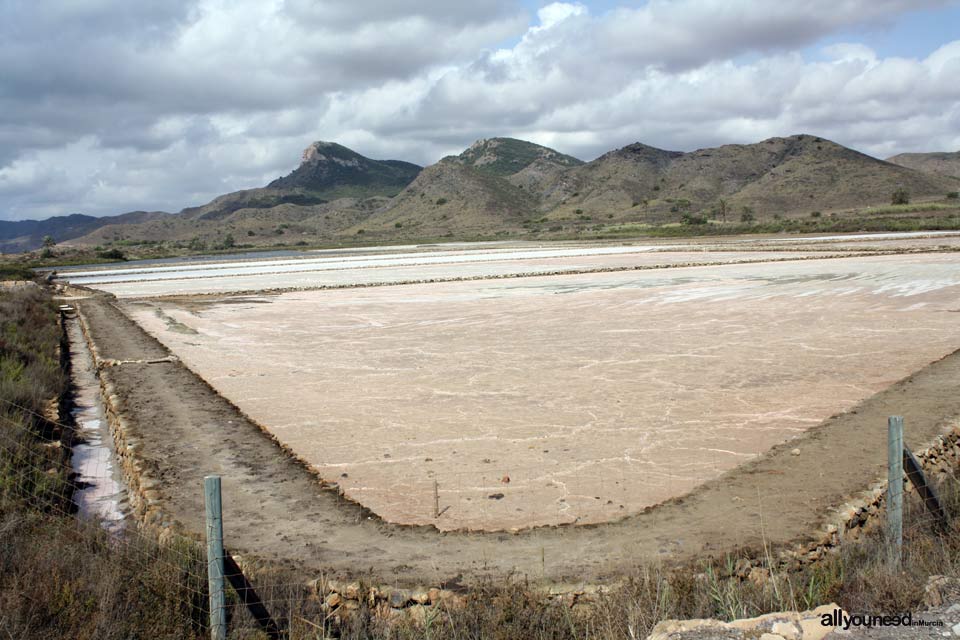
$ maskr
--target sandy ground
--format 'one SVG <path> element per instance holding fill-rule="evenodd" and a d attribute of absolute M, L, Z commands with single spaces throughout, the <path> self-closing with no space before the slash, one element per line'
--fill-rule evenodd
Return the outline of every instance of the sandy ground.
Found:
<path fill-rule="evenodd" d="M 307 575 L 322 571 L 407 584 L 462 579 L 468 583 L 484 574 L 511 571 L 546 580 L 591 581 L 617 575 L 642 561 L 722 553 L 734 546 L 758 545 L 762 537 L 775 548 L 807 538 L 841 502 L 881 476 L 885 461 L 886 416 L 898 413 L 906 417 L 908 445 L 917 447 L 947 429 L 960 413 L 956 382 L 960 375 L 960 356 L 953 354 L 873 396 L 846 413 L 826 420 L 784 447 L 778 447 L 699 488 L 690 495 L 609 525 L 541 528 L 518 534 L 442 534 L 431 528 L 390 525 L 322 488 L 314 476 L 287 456 L 256 426 L 181 363 L 127 364 L 105 370 L 116 385 L 141 433 L 148 462 L 163 477 L 162 498 L 176 518 L 192 531 L 202 531 L 202 477 L 212 472 L 223 476 L 226 541 L 231 550 L 289 563 Z M 165 357 L 167 350 L 103 298 L 78 301 L 103 357 L 125 360 Z M 789 454 L 793 446 L 801 450 L 799 457 Z"/>

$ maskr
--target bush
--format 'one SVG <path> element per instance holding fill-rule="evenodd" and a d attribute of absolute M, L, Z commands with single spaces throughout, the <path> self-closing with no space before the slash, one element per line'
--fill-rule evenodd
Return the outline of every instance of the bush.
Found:
<path fill-rule="evenodd" d="M 960 192 L 956 191 L 954 191 L 946 194 L 947 199 L 951 199 L 955 200 L 959 198 L 960 198 Z"/>
<path fill-rule="evenodd" d="M 446 204 L 447 200 L 447 199 L 442 197 L 436 200 L 436 205 L 442 205 Z"/>
<path fill-rule="evenodd" d="M 902 187 L 898 187 L 893 193 L 891 197 L 891 204 L 896 205 L 904 205 L 910 203 L 910 195 L 908 191 Z"/>
<path fill-rule="evenodd" d="M 107 250 L 98 252 L 98 257 L 102 259 L 124 261 L 128 259 L 122 250 L 115 248 Z"/>
<path fill-rule="evenodd" d="M 700 214 L 684 213 L 681 220 L 682 224 L 687 225 L 705 225 L 708 221 L 706 216 Z"/>

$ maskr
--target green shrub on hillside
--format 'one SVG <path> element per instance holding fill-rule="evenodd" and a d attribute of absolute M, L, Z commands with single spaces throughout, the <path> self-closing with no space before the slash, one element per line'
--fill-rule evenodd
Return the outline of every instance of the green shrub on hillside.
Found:
<path fill-rule="evenodd" d="M 896 205 L 904 205 L 910 203 L 910 195 L 908 191 L 902 187 L 898 187 L 893 193 L 891 197 L 891 204 Z"/>

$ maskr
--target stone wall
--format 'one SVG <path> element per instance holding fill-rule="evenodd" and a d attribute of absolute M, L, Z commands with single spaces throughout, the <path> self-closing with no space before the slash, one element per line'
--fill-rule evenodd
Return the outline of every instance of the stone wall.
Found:
<path fill-rule="evenodd" d="M 777 559 L 780 570 L 796 570 L 807 564 L 819 561 L 826 554 L 838 549 L 842 543 L 859 540 L 864 534 L 884 521 L 887 481 L 878 481 L 858 496 L 835 511 L 825 524 L 824 528 L 815 534 L 813 541 L 793 549 L 781 551 Z M 936 485 L 952 475 L 960 464 L 960 424 L 955 419 L 949 431 L 939 436 L 927 447 L 914 453 L 929 481 Z M 904 477 L 905 496 L 916 495 L 916 488 Z M 752 571 L 753 567 L 745 566 L 741 569 L 748 574 Z"/>

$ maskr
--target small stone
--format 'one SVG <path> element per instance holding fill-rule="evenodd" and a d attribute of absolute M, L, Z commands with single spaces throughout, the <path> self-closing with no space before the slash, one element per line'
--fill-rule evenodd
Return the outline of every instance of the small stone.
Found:
<path fill-rule="evenodd" d="M 428 604 L 430 600 L 429 592 L 422 588 L 418 588 L 411 591 L 410 597 L 415 603 L 422 604 Z"/>
<path fill-rule="evenodd" d="M 760 640 L 786 640 L 781 636 L 776 634 L 770 633 L 764 633 L 760 636 Z"/>
<path fill-rule="evenodd" d="M 960 623 L 956 623 L 951 629 L 954 635 L 960 637 Z"/>
<path fill-rule="evenodd" d="M 409 602 L 410 596 L 407 591 L 400 589 L 392 589 L 387 600 L 392 608 L 402 608 Z"/>
<path fill-rule="evenodd" d="M 360 596 L 360 585 L 355 582 L 350 582 L 345 588 L 343 593 L 347 599 L 354 600 L 359 600 Z"/>
<path fill-rule="evenodd" d="M 752 567 L 751 563 L 748 559 L 742 558 L 736 562 L 733 573 L 738 577 L 743 578 L 747 578 L 749 575 Z"/>
<path fill-rule="evenodd" d="M 795 448 L 790 451 L 792 456 L 799 456 L 801 452 L 799 448 Z"/>
<path fill-rule="evenodd" d="M 325 604 L 332 609 L 333 608 L 338 606 L 342 601 L 342 597 L 337 593 L 330 593 L 325 600 Z"/>

